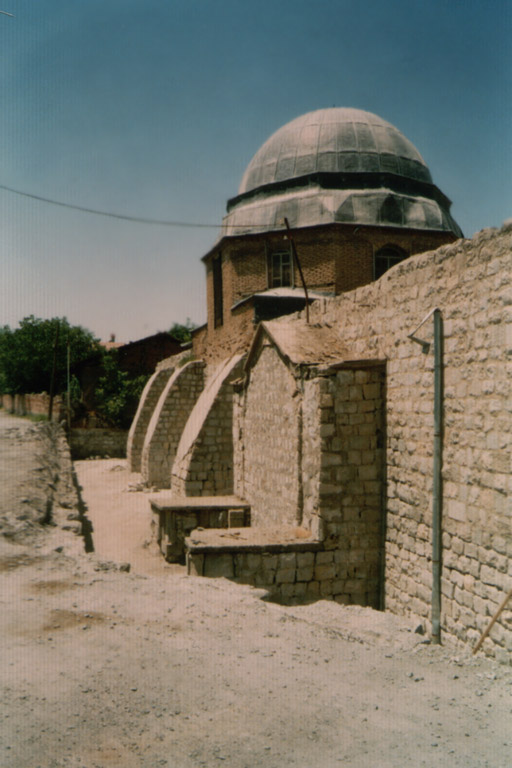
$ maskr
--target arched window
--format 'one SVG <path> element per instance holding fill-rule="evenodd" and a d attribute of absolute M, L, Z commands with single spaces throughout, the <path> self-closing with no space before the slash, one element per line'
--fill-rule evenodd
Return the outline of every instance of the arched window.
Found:
<path fill-rule="evenodd" d="M 408 254 L 397 246 L 391 245 L 386 245 L 374 254 L 374 280 L 376 280 L 384 274 L 389 269 L 393 266 L 406 258 Z"/>

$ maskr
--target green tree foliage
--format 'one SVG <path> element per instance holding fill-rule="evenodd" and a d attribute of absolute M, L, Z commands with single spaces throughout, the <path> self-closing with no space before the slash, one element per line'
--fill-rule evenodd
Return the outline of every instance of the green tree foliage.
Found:
<path fill-rule="evenodd" d="M 181 324 L 176 322 L 170 328 L 169 332 L 174 338 L 182 343 L 190 342 L 192 338 L 191 333 L 198 326 L 189 318 L 187 318 L 185 324 Z"/>
<path fill-rule="evenodd" d="M 50 390 L 54 351 L 56 347 L 56 371 L 54 385 L 54 394 L 65 391 L 67 384 L 67 347 L 69 342 L 71 367 L 97 352 L 99 348 L 98 342 L 89 331 L 79 326 L 71 326 L 65 317 L 42 320 L 32 315 L 23 319 L 19 324 L 19 328 L 13 330 L 7 325 L 0 330 L 0 388 L 3 392 L 12 394 L 21 393 L 37 393 Z"/>
<path fill-rule="evenodd" d="M 94 392 L 94 398 L 95 408 L 99 416 L 107 423 L 112 426 L 128 429 L 130 425 L 144 386 L 149 377 L 145 375 L 131 377 L 118 367 L 117 350 L 102 350 L 102 374 L 99 379 Z"/>

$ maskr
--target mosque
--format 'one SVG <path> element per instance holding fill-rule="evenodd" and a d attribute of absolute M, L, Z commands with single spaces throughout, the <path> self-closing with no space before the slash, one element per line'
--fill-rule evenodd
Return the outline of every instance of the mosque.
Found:
<path fill-rule="evenodd" d="M 257 323 L 301 309 L 305 304 L 304 291 L 285 223 L 289 223 L 310 299 L 337 295 L 378 279 L 392 266 L 414 254 L 433 249 L 463 236 L 450 213 L 450 201 L 434 184 L 429 170 L 417 149 L 396 127 L 370 112 L 348 108 L 330 108 L 310 112 L 281 127 L 258 150 L 245 171 L 236 197 L 229 200 L 220 238 L 203 259 L 206 267 L 208 322 L 195 336 L 194 351 L 209 360 L 218 359 L 228 352 L 246 349 Z"/>
<path fill-rule="evenodd" d="M 146 386 L 129 433 L 127 451 L 129 465 L 157 495 L 150 497 L 159 548 L 168 560 L 186 562 L 189 574 L 225 577 L 264 588 L 275 600 L 290 601 L 325 599 L 413 614 L 439 641 L 440 629 L 467 643 L 501 600 L 506 558 L 511 556 L 509 484 L 512 450 L 505 356 L 510 353 L 510 258 L 512 227 L 483 231 L 467 241 L 450 214 L 450 201 L 433 182 L 429 169 L 413 144 L 391 124 L 371 113 L 355 109 L 333 108 L 311 112 L 284 125 L 261 146 L 247 167 L 236 196 L 229 201 L 218 240 L 204 257 L 207 285 L 207 323 L 193 333 L 192 349 L 161 362 Z M 486 644 L 492 655 L 506 655 L 512 633 L 505 629 Z M 442 540 L 441 555 L 432 548 Z"/>

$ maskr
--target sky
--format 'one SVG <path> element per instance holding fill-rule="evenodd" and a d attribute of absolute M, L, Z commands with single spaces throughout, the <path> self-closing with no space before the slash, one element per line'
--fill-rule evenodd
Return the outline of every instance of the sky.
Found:
<path fill-rule="evenodd" d="M 0 324 L 15 327 L 24 316 L 63 317 L 92 331 L 99 338 L 129 342 L 169 328 L 174 322 L 205 321 L 205 273 L 201 258 L 215 242 L 228 198 L 235 196 L 245 168 L 262 143 L 283 124 L 308 111 L 337 105 L 368 110 L 391 122 L 415 144 L 430 168 L 435 183 L 453 202 L 452 213 L 467 237 L 484 227 L 499 226 L 512 215 L 512 2 L 506 0 L 238 0 L 0 0 L 0 25 L 0 185 L 29 194 L 122 215 L 213 226 L 168 226 L 144 224 L 79 212 L 0 189 Z"/>

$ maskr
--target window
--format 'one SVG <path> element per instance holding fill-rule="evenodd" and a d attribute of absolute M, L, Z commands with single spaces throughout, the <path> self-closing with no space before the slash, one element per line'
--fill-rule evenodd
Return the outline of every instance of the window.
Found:
<path fill-rule="evenodd" d="M 213 282 L 214 308 L 214 328 L 223 325 L 223 291 L 222 268 L 222 258 L 220 254 L 212 260 Z"/>
<path fill-rule="evenodd" d="M 288 251 L 270 253 L 268 257 L 268 268 L 269 276 L 268 283 L 270 288 L 286 286 L 293 286 L 293 270 L 291 252 L 289 249 Z"/>
<path fill-rule="evenodd" d="M 401 249 L 395 246 L 387 245 L 374 254 L 374 279 L 376 280 L 384 274 L 389 269 L 393 266 L 406 258 L 407 254 Z"/>

